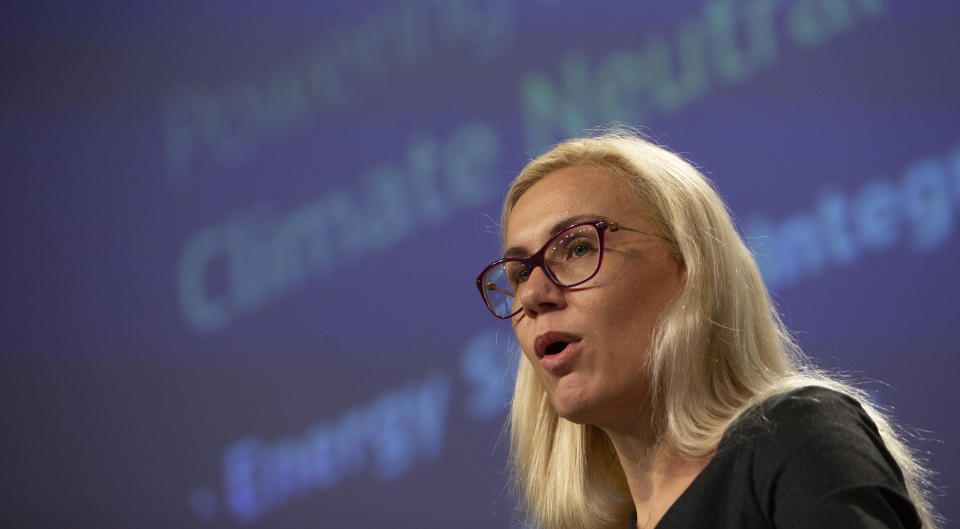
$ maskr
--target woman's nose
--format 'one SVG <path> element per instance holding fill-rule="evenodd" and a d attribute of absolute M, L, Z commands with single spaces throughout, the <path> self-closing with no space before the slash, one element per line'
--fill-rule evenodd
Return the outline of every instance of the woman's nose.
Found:
<path fill-rule="evenodd" d="M 521 286 L 518 293 L 518 298 L 522 306 L 522 315 L 533 317 L 546 312 L 562 309 L 565 305 L 565 290 L 554 283 L 546 274 L 542 267 L 538 266 L 532 270 L 528 279 Z"/>

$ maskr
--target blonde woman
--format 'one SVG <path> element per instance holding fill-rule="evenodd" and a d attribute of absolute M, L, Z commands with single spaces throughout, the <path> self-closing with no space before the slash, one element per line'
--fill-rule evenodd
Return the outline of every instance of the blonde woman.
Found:
<path fill-rule="evenodd" d="M 727 209 L 706 178 L 680 157 L 627 131 L 614 131 L 600 136 L 566 141 L 529 163 L 512 183 L 501 216 L 505 253 L 476 279 L 485 304 L 497 318 L 510 319 L 522 352 L 510 416 L 512 469 L 528 523 L 539 528 L 812 528 L 937 527 L 937 520 L 924 493 L 924 471 L 885 419 L 857 391 L 815 369 L 799 350 L 777 316 L 752 257 L 732 223 Z"/>

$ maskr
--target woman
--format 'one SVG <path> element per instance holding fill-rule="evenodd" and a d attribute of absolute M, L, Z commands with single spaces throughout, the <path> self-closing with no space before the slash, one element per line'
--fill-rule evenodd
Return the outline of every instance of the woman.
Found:
<path fill-rule="evenodd" d="M 726 208 L 706 178 L 683 159 L 628 132 L 616 131 L 599 136 L 567 141 L 529 163 L 511 185 L 501 218 L 506 255 L 485 269 L 476 282 L 488 307 L 498 318 L 510 318 L 522 352 L 511 411 L 511 464 L 529 524 L 545 529 L 568 528 L 936 527 L 937 521 L 923 490 L 925 472 L 885 420 L 856 390 L 817 371 L 796 346 L 777 315 L 751 255 L 735 229 Z"/>

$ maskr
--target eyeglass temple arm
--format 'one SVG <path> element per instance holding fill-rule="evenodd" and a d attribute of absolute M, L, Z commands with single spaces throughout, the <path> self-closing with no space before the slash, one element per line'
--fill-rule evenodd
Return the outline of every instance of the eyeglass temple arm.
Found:
<path fill-rule="evenodd" d="M 615 222 L 609 223 L 610 229 L 613 232 L 620 230 L 630 231 L 647 235 L 662 239 L 669 242 L 674 243 L 675 241 L 670 238 L 660 234 L 654 233 L 632 228 L 621 225 Z"/>
<path fill-rule="evenodd" d="M 488 291 L 495 291 L 514 298 L 515 294 L 514 293 L 500 289 L 494 282 L 489 282 L 485 284 L 485 289 Z"/>

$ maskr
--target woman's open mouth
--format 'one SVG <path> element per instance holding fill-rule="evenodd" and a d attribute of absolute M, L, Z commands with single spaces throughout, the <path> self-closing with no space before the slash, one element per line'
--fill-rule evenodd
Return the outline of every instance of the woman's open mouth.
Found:
<path fill-rule="evenodd" d="M 554 356 L 563 352 L 572 344 L 579 343 L 582 339 L 580 336 L 560 331 L 547 331 L 537 336 L 534 342 L 534 346 L 535 352 L 538 358 L 542 359 L 546 356 Z"/>
<path fill-rule="evenodd" d="M 570 342 L 562 341 L 556 341 L 546 346 L 544 353 L 547 356 L 555 355 L 563 351 L 567 346 Z"/>

